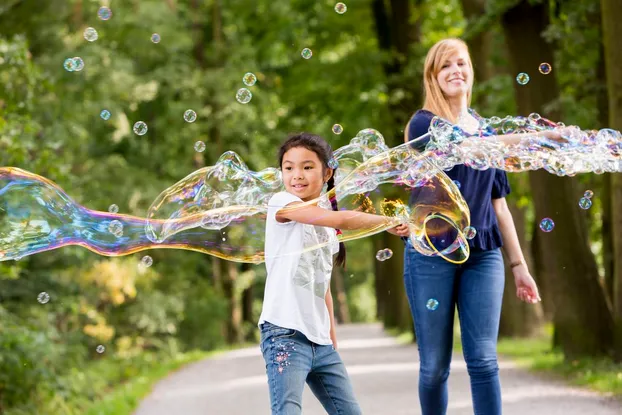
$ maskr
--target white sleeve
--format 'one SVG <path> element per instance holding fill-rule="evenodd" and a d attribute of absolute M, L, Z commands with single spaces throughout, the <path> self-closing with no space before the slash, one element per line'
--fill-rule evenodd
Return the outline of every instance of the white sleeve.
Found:
<path fill-rule="evenodd" d="M 295 223 L 294 221 L 284 222 L 280 222 L 276 221 L 275 216 L 278 211 L 287 205 L 293 202 L 303 202 L 300 198 L 287 192 L 279 192 L 271 197 L 268 203 L 268 218 L 275 220 L 277 224 L 282 225 L 289 225 Z"/>

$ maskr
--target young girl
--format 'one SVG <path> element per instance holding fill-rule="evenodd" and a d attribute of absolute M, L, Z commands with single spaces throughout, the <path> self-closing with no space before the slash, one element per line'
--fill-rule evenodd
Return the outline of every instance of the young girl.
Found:
<path fill-rule="evenodd" d="M 265 359 L 273 414 L 302 414 L 302 391 L 306 382 L 329 414 L 360 414 L 361 410 L 357 402 L 345 367 L 337 351 L 337 345 L 330 282 L 334 254 L 338 253 L 336 263 L 345 264 L 345 247 L 337 241 L 337 229 L 355 229 L 368 228 L 391 223 L 391 218 L 354 211 L 338 211 L 336 199 L 331 199 L 332 211 L 313 204 L 302 207 L 296 205 L 319 198 L 325 183 L 330 191 L 334 186 L 333 170 L 328 166 L 332 156 L 331 146 L 321 137 L 307 133 L 301 133 L 290 137 L 281 145 L 278 156 L 286 191 L 275 194 L 269 201 L 265 239 L 265 256 L 267 276 L 262 312 L 259 321 L 261 336 L 260 348 Z M 387 231 L 400 236 L 408 236 L 408 225 L 402 224 Z M 324 247 L 303 252 L 308 247 L 316 246 L 329 241 Z"/>

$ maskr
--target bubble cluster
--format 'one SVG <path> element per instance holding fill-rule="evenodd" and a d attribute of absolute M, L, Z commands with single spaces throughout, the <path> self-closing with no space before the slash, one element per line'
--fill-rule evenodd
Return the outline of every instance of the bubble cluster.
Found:
<path fill-rule="evenodd" d="M 151 39 L 152 43 L 157 44 L 161 41 L 161 37 L 158 33 L 154 33 L 151 35 Z"/>
<path fill-rule="evenodd" d="M 148 130 L 148 127 L 146 123 L 142 121 L 139 121 L 134 124 L 133 129 L 134 133 L 137 135 L 141 136 L 146 134 Z"/>
<path fill-rule="evenodd" d="M 84 67 L 84 62 L 82 58 L 80 57 L 75 57 L 73 58 L 67 58 L 64 62 L 63 66 L 67 72 L 77 72 L 81 71 Z"/>
<path fill-rule="evenodd" d="M 592 200 L 586 197 L 584 197 L 579 200 L 579 204 L 580 208 L 585 210 L 589 209 L 592 205 Z"/>
<path fill-rule="evenodd" d="M 111 9 L 107 7 L 103 6 L 101 7 L 100 7 L 98 11 L 98 15 L 99 19 L 105 21 L 110 19 L 112 15 Z"/>
<path fill-rule="evenodd" d="M 393 255 L 393 253 L 391 249 L 387 248 L 379 250 L 376 254 L 376 259 L 379 261 L 384 261 L 391 258 Z"/>
<path fill-rule="evenodd" d="M 118 205 L 114 204 L 111 204 L 108 209 L 108 212 L 111 213 L 118 213 L 119 209 Z"/>
<path fill-rule="evenodd" d="M 105 109 L 100 112 L 100 117 L 104 120 L 106 121 L 110 119 L 111 115 L 110 111 L 109 111 Z"/>
<path fill-rule="evenodd" d="M 255 85 L 255 84 L 257 80 L 256 76 L 253 73 L 249 72 L 243 76 L 243 82 L 245 85 L 250 87 L 251 86 Z"/>
<path fill-rule="evenodd" d="M 301 51 L 301 55 L 303 58 L 308 60 L 309 59 L 312 57 L 312 53 L 311 49 L 307 48 L 305 48 Z"/>
<path fill-rule="evenodd" d="M 37 297 L 37 301 L 41 304 L 46 304 L 49 302 L 50 298 L 49 294 L 46 292 L 40 292 Z"/>
<path fill-rule="evenodd" d="M 516 80 L 520 85 L 525 85 L 529 82 L 530 78 L 528 74 L 523 72 L 522 72 L 517 75 Z"/>
<path fill-rule="evenodd" d="M 341 134 L 343 131 L 343 127 L 339 124 L 334 124 L 332 128 L 332 132 L 337 135 Z"/>
<path fill-rule="evenodd" d="M 189 123 L 193 123 L 197 119 L 197 115 L 195 111 L 191 109 L 189 109 L 185 111 L 183 117 L 185 121 Z"/>
<path fill-rule="evenodd" d="M 236 95 L 236 99 L 239 103 L 246 104 L 251 101 L 252 97 L 252 93 L 246 88 L 241 88 L 237 91 Z"/>
<path fill-rule="evenodd" d="M 335 6 L 335 11 L 339 14 L 344 14 L 347 10 L 347 6 L 342 2 L 338 2 Z"/>
<path fill-rule="evenodd" d="M 197 152 L 203 152 L 206 148 L 206 144 L 202 141 L 196 141 L 194 145 L 194 150 Z"/>
<path fill-rule="evenodd" d="M 431 298 L 427 300 L 426 304 L 426 308 L 431 311 L 435 311 L 438 308 L 439 304 L 438 300 L 434 299 L 435 298 Z"/>
<path fill-rule="evenodd" d="M 539 225 L 540 229 L 545 232 L 550 232 L 554 229 L 555 225 L 554 221 L 550 218 L 546 218 L 542 219 Z"/>
<path fill-rule="evenodd" d="M 84 30 L 83 35 L 84 39 L 85 39 L 90 42 L 95 42 L 98 38 L 98 34 L 97 30 L 92 27 L 88 27 Z"/>
<path fill-rule="evenodd" d="M 99 354 L 103 354 L 105 351 L 105 346 L 102 345 L 98 345 L 96 348 L 96 352 Z"/>
<path fill-rule="evenodd" d="M 541 63 L 539 66 L 539 72 L 545 75 L 549 74 L 551 72 L 552 68 L 550 64 L 548 63 Z"/>

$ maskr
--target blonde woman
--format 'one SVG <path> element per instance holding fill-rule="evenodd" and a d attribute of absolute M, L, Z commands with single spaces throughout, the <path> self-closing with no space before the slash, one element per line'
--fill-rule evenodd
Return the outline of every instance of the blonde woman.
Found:
<path fill-rule="evenodd" d="M 405 286 L 414 321 L 420 357 L 419 397 L 423 415 L 440 415 L 446 413 L 448 398 L 447 382 L 452 354 L 454 310 L 457 306 L 461 328 L 463 351 L 470 379 L 474 413 L 478 415 L 497 415 L 502 413 L 501 397 L 496 348 L 504 284 L 504 267 L 500 248 L 504 245 L 513 271 L 518 297 L 523 301 L 534 303 L 540 300 L 537 286 L 529 272 L 522 253 L 512 217 L 505 200 L 510 191 L 506 173 L 498 169 L 476 170 L 464 165 L 457 165 L 446 173 L 458 186 L 471 211 L 471 224 L 476 230 L 476 236 L 468 242 L 472 251 L 469 259 L 462 265 L 452 264 L 439 257 L 429 257 L 418 253 L 406 239 L 404 274 Z M 479 115 L 469 107 L 473 82 L 473 69 L 467 45 L 460 39 L 445 39 L 434 45 L 427 54 L 424 66 L 425 105 L 412 116 L 405 129 L 405 142 L 415 139 L 427 133 L 434 115 L 456 124 L 467 134 L 492 134 L 488 131 L 479 131 Z M 516 144 L 527 137 L 521 134 L 495 136 L 508 145 Z M 562 140 L 559 133 L 549 131 L 539 135 L 554 140 Z M 427 138 L 423 137 L 412 144 L 424 148 Z M 437 236 L 433 243 L 443 246 L 449 244 Z M 453 235 L 446 235 L 446 239 L 451 243 Z"/>

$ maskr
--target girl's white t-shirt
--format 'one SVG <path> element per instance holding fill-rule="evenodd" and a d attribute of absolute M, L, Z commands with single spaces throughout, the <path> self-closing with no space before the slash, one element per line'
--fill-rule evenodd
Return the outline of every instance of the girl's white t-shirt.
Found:
<path fill-rule="evenodd" d="M 339 246 L 335 229 L 327 227 L 310 225 L 292 221 L 279 224 L 275 216 L 280 209 L 293 202 L 303 202 L 300 198 L 287 192 L 280 192 L 271 197 L 268 208 L 265 237 L 265 259 L 267 274 L 262 312 L 259 321 L 259 325 L 267 321 L 278 326 L 299 331 L 314 343 L 324 345 L 332 344 L 330 337 L 330 317 L 325 301 L 325 296 L 330 284 L 333 261 L 333 255 L 338 252 Z M 321 248 L 309 249 L 320 246 Z"/>

